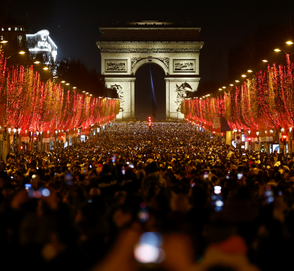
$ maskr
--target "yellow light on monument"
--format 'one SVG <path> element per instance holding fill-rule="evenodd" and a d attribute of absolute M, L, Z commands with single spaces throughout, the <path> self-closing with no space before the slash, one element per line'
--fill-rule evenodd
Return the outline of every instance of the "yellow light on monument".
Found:
<path fill-rule="evenodd" d="M 74 89 L 76 89 L 75 85 L 73 88 Z"/>
<path fill-rule="evenodd" d="M 263 59 L 262 62 L 267 63 L 268 61 L 269 60 Z"/>
<path fill-rule="evenodd" d="M 36 64 L 38 64 L 36 65 L 40 64 L 40 61 L 37 60 L 33 63 Z"/>
<path fill-rule="evenodd" d="M 2 40 L 0 43 L 5 44 L 9 41 L 6 40 Z"/>
<path fill-rule="evenodd" d="M 230 84 L 230 86 L 234 86 L 234 84 Z"/>
<path fill-rule="evenodd" d="M 226 86 L 221 87 L 224 89 L 226 89 Z"/>
<path fill-rule="evenodd" d="M 247 70 L 248 73 L 252 73 L 254 71 L 250 69 Z"/>
<path fill-rule="evenodd" d="M 42 69 L 46 71 L 50 69 L 48 67 L 44 67 L 44 68 Z"/>
<path fill-rule="evenodd" d="M 62 80 L 64 81 L 61 81 L 61 83 L 65 83 L 67 81 Z"/>
<path fill-rule="evenodd" d="M 224 89 L 220 88 L 217 90 L 221 91 Z"/>
<path fill-rule="evenodd" d="M 282 51 L 278 48 L 275 48 L 274 51 L 276 52 L 280 52 Z"/>
<path fill-rule="evenodd" d="M 291 45 L 293 45 L 294 43 L 291 41 L 286 41 L 286 44 Z"/>
<path fill-rule="evenodd" d="M 25 53 L 25 51 L 19 51 L 20 56 L 21 55 L 24 55 Z"/>
<path fill-rule="evenodd" d="M 82 91 L 82 93 L 85 93 L 87 91 Z"/>
<path fill-rule="evenodd" d="M 70 83 L 66 83 L 66 85 L 70 85 Z"/>
<path fill-rule="evenodd" d="M 242 74 L 242 75 L 240 76 L 244 78 L 248 76 L 246 74 Z"/>
<path fill-rule="evenodd" d="M 235 80 L 236 84 L 237 83 L 241 82 L 239 80 Z"/>

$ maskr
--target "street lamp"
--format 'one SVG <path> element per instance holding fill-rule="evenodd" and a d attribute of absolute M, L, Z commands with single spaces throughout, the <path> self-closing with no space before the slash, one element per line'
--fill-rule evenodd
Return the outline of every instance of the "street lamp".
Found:
<path fill-rule="evenodd" d="M 25 51 L 21 51 L 14 53 L 7 57 L 6 58 L 7 60 L 11 58 L 13 56 L 17 54 L 22 55 L 26 54 L 25 53 Z"/>

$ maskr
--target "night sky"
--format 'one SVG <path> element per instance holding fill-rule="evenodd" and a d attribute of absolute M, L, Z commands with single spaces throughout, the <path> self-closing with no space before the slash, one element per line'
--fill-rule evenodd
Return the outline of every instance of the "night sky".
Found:
<path fill-rule="evenodd" d="M 279 21 L 289 21 L 294 12 L 294 0 L 275 1 L 251 0 L 243 1 L 230 0 L 224 1 L 219 0 L 191 1 L 184 0 L 176 1 L 148 0 L 148 1 L 123 0 L 102 1 L 98 0 L 53 0 L 49 1 L 31 0 L 3 0 L 6 15 L 24 24 L 33 34 L 42 29 L 48 29 L 51 37 L 58 47 L 58 60 L 68 57 L 80 60 L 90 69 L 94 68 L 100 73 L 100 62 L 99 51 L 95 43 L 99 40 L 99 27 L 104 23 L 108 24 L 114 22 L 136 21 L 152 19 L 163 21 L 191 22 L 201 28 L 200 38 L 205 44 L 200 54 L 200 75 L 203 82 L 210 81 L 216 81 L 221 82 L 226 79 L 228 54 L 230 47 L 242 42 L 246 36 L 251 33 L 260 25 L 272 24 Z"/>

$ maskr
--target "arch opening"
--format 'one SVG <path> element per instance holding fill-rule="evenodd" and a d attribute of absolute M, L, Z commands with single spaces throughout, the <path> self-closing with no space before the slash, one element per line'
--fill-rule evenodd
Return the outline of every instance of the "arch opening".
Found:
<path fill-rule="evenodd" d="M 165 75 L 165 71 L 158 65 L 150 62 L 144 64 L 137 69 L 135 76 L 136 76 L 135 89 L 135 119 L 143 121 L 147 121 L 149 116 L 151 116 L 153 120 L 162 121 L 166 121 L 166 96 Z M 152 93 L 151 82 L 150 69 L 152 76 L 154 91 L 154 96 Z M 155 104 L 153 98 L 155 96 Z"/>

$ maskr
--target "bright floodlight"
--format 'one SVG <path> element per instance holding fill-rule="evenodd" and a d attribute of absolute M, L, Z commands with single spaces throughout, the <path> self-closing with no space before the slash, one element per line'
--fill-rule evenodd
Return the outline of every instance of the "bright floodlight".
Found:
<path fill-rule="evenodd" d="M 19 54 L 23 55 L 24 53 L 25 55 L 25 51 L 20 51 Z"/>
<path fill-rule="evenodd" d="M 49 70 L 49 68 L 48 67 L 44 67 L 43 70 Z"/>
<path fill-rule="evenodd" d="M 275 48 L 274 51 L 276 52 L 280 52 L 282 51 L 278 48 Z"/>
<path fill-rule="evenodd" d="M 221 87 L 224 89 L 227 87 L 225 86 Z"/>
<path fill-rule="evenodd" d="M 64 81 L 61 81 L 61 83 L 65 83 L 67 81 L 62 80 Z"/>
<path fill-rule="evenodd" d="M 37 60 L 33 63 L 36 64 L 40 64 L 40 61 Z"/>
<path fill-rule="evenodd" d="M 248 73 L 252 73 L 253 71 L 250 69 L 247 70 Z"/>
<path fill-rule="evenodd" d="M 217 89 L 220 91 L 222 91 L 222 88 Z"/>
<path fill-rule="evenodd" d="M 234 86 L 234 84 L 230 84 L 230 86 Z"/>
<path fill-rule="evenodd" d="M 237 83 L 241 82 L 239 80 L 235 80 L 236 84 Z"/>
<path fill-rule="evenodd" d="M 269 60 L 263 59 L 262 62 L 267 63 L 268 61 Z"/>
<path fill-rule="evenodd" d="M 8 42 L 7 40 L 2 40 L 0 43 L 4 44 Z"/>
<path fill-rule="evenodd" d="M 291 41 L 287 41 L 286 44 L 291 45 L 293 45 L 294 43 Z"/>
<path fill-rule="evenodd" d="M 246 74 L 242 74 L 241 77 L 245 78 L 246 76 Z"/>
<path fill-rule="evenodd" d="M 70 85 L 70 83 L 66 83 L 66 85 Z"/>

